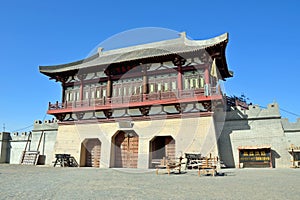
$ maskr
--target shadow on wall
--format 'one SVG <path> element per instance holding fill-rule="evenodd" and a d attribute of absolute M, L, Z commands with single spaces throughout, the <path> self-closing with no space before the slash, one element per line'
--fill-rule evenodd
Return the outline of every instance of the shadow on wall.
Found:
<path fill-rule="evenodd" d="M 7 155 L 6 159 L 6 163 L 10 163 L 11 152 L 12 146 L 10 141 L 12 140 L 11 136 L 9 136 L 7 144 L 7 153 L 6 157 Z"/>
<path fill-rule="evenodd" d="M 231 168 L 235 168 L 235 164 L 234 160 L 233 151 L 232 147 L 230 138 L 230 134 L 235 130 L 250 130 L 250 128 L 248 120 L 248 115 L 244 114 L 241 110 L 237 109 L 234 107 L 230 107 L 228 111 L 226 111 L 226 119 L 224 123 L 222 125 L 224 126 L 217 130 L 222 130 L 220 137 L 218 139 L 218 146 L 220 158 L 222 160 L 226 167 Z"/>
<path fill-rule="evenodd" d="M 12 138 L 11 139 L 10 133 L 4 132 L 2 133 L 0 133 L 0 163 L 10 163 L 10 161 L 11 151 L 12 147 L 10 142 Z"/>
<path fill-rule="evenodd" d="M 276 151 L 271 149 L 271 156 L 272 168 L 276 168 L 276 159 L 282 158 L 281 157 Z"/>

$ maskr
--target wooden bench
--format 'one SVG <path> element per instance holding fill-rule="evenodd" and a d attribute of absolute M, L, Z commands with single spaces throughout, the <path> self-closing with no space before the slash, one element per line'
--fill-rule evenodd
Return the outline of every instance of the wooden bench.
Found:
<path fill-rule="evenodd" d="M 179 158 L 179 162 L 177 161 L 173 161 L 168 159 L 167 160 L 164 156 L 163 159 L 160 160 L 160 164 L 156 165 L 156 175 L 158 175 L 159 169 L 166 169 L 169 176 L 172 169 L 173 170 L 178 170 L 178 173 L 181 173 L 181 164 L 182 164 L 181 162 L 183 158 L 181 157 Z"/>
<path fill-rule="evenodd" d="M 200 160 L 200 163 L 198 169 L 198 176 L 201 176 L 201 174 L 206 174 L 204 175 L 211 174 L 213 176 L 215 176 L 217 172 L 217 167 L 218 161 L 219 163 L 218 157 L 210 158 L 212 157 L 208 158 L 207 157 L 205 158 Z"/>

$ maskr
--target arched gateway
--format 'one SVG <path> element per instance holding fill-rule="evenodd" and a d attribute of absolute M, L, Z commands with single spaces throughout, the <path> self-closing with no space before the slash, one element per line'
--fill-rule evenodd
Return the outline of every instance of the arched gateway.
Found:
<path fill-rule="evenodd" d="M 155 164 L 153 163 L 157 163 L 157 162 L 165 157 L 166 158 L 173 160 L 175 159 L 175 141 L 172 136 L 155 136 L 150 142 L 150 151 L 149 155 L 150 165 L 149 167 L 152 168 L 156 166 L 154 166 Z"/>

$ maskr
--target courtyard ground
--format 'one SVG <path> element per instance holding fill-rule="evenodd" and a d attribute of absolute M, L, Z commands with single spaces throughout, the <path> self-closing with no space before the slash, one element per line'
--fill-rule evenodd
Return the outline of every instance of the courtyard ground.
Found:
<path fill-rule="evenodd" d="M 181 174 L 173 174 L 169 175 L 165 174 L 161 170 L 159 175 L 156 175 L 154 170 L 145 170 L 131 169 L 125 170 L 90 168 L 68 168 L 37 166 L 29 166 L 0 164 L 0 178 L 1 182 L 0 199 L 299 199 L 300 195 L 300 169 L 226 169 L 220 170 L 224 175 L 215 177 L 207 176 L 198 177 L 197 170 L 189 170 Z"/>

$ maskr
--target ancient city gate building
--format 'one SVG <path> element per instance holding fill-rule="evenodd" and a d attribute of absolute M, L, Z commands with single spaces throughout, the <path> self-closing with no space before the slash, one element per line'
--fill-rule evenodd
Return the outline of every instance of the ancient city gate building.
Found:
<path fill-rule="evenodd" d="M 62 84 L 62 97 L 61 102 L 49 103 L 48 114 L 52 114 L 59 120 L 59 124 L 54 153 L 65 153 L 73 155 L 81 166 L 129 168 L 151 168 L 154 160 L 166 157 L 173 159 L 182 155 L 187 152 L 194 152 L 218 154 L 216 143 L 216 131 L 214 123 L 213 108 L 223 104 L 223 94 L 218 84 L 219 79 L 225 80 L 231 76 L 226 63 L 225 50 L 228 40 L 228 33 L 208 40 L 189 40 L 183 32 L 179 38 L 129 47 L 106 51 L 100 48 L 96 54 L 86 59 L 75 62 L 53 66 L 40 66 L 40 72 Z"/>

